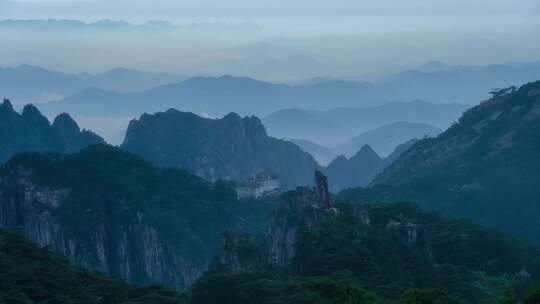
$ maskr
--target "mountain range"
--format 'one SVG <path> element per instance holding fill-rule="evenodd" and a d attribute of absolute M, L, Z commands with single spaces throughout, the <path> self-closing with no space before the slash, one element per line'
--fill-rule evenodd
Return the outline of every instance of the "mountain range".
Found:
<path fill-rule="evenodd" d="M 163 111 L 171 107 L 198 113 L 206 112 L 213 116 L 221 116 L 231 111 L 247 115 L 263 116 L 285 108 L 302 108 L 314 110 L 326 110 L 336 107 L 362 107 L 379 105 L 395 101 L 405 101 L 418 99 L 427 100 L 436 103 L 452 103 L 473 104 L 490 96 L 486 93 L 494 88 L 520 84 L 540 78 L 540 63 L 528 63 L 526 64 L 506 64 L 475 67 L 438 65 L 438 68 L 427 69 L 422 67 L 393 75 L 383 80 L 370 83 L 336 79 L 331 79 L 294 85 L 289 85 L 266 82 L 244 77 L 223 76 L 219 77 L 195 77 L 182 82 L 170 80 L 169 84 L 154 88 L 148 92 L 116 94 L 106 89 L 99 93 L 92 90 L 86 92 L 78 91 L 51 106 L 51 111 L 66 111 L 76 115 L 127 115 L 136 116 L 146 112 Z M 131 101 L 132 109 L 124 106 Z M 54 92 L 54 86 L 48 89 Z M 304 138 L 297 136 L 289 136 L 295 138 Z M 160 97 L 152 99 L 152 95 Z M 107 110 L 101 109 L 105 105 Z"/>
<path fill-rule="evenodd" d="M 411 139 L 402 145 L 398 145 L 388 157 L 382 158 L 368 145 L 361 146 L 351 158 L 340 156 L 334 159 L 325 167 L 317 163 L 311 155 L 291 141 L 278 139 L 268 136 L 260 120 L 255 117 L 241 117 L 237 114 L 231 113 L 220 119 L 210 119 L 201 117 L 192 113 L 170 109 L 170 110 L 152 115 L 144 114 L 137 120 L 131 121 L 121 148 L 126 151 L 136 154 L 160 167 L 179 167 L 208 180 L 226 179 L 240 182 L 257 173 L 273 174 L 279 177 L 281 186 L 285 189 L 310 184 L 312 172 L 320 169 L 332 179 L 330 190 L 336 192 L 349 187 L 366 186 L 402 153 L 408 149 L 417 139 Z"/>
<path fill-rule="evenodd" d="M 522 239 L 539 243 L 540 231 L 538 198 L 540 194 L 537 183 L 540 166 L 537 156 L 540 134 L 540 81 L 524 85 L 518 89 L 514 87 L 496 92 L 493 98 L 476 106 L 464 113 L 459 122 L 435 138 L 424 139 L 415 144 L 374 180 L 368 188 L 360 188 L 344 191 L 341 197 L 357 201 L 368 200 L 398 200 L 415 201 L 425 208 L 442 212 L 449 215 L 470 218 L 478 223 L 498 228 Z"/>
<path fill-rule="evenodd" d="M 424 137 L 434 137 L 439 134 L 442 130 L 436 127 L 422 123 L 396 122 L 375 129 L 369 130 L 350 139 L 346 142 L 334 148 L 334 151 L 339 154 L 349 157 L 355 154 L 363 146 L 368 145 L 381 156 L 388 156 L 399 145 L 413 139 L 420 139 Z"/>
<path fill-rule="evenodd" d="M 93 22 L 85 22 L 78 20 L 42 19 L 9 19 L 0 21 L 0 28 L 7 29 L 11 29 L 39 31 L 48 30 L 100 30 L 124 31 L 129 30 L 158 30 L 174 28 L 173 24 L 169 22 L 152 20 L 140 25 L 136 25 L 128 22 L 104 19 Z"/>
<path fill-rule="evenodd" d="M 329 189 L 333 192 L 338 192 L 345 189 L 361 186 L 364 187 L 370 184 L 378 174 L 382 173 L 384 169 L 393 163 L 400 155 L 406 151 L 416 143 L 419 139 L 412 139 L 399 145 L 386 157 L 382 157 L 368 145 L 361 146 L 354 155 L 348 158 L 343 155 L 338 156 L 325 167 L 321 170 L 330 178 Z"/>
<path fill-rule="evenodd" d="M 496 88 L 505 88 L 513 85 L 517 86 L 540 79 L 540 62 L 495 64 L 479 66 L 450 65 L 435 61 L 416 68 L 397 73 L 386 78 L 379 82 L 379 86 L 384 87 L 391 96 L 401 96 L 400 100 L 409 100 L 417 98 L 442 102 L 457 102 L 474 105 L 490 96 L 486 94 Z"/>
<path fill-rule="evenodd" d="M 69 115 L 64 113 L 57 116 L 51 124 L 47 118 L 41 114 L 37 108 L 32 105 L 26 105 L 21 114 L 15 111 L 10 101 L 5 99 L 0 106 L 0 141 L 2 145 L 0 148 L 0 163 L 5 162 L 15 154 L 23 152 L 39 152 L 52 151 L 69 153 L 77 151 L 89 145 L 99 143 L 104 143 L 103 139 L 90 131 L 80 129 L 77 124 Z"/>
<path fill-rule="evenodd" d="M 309 154 L 290 142 L 270 137 L 259 119 L 231 113 L 218 120 L 176 110 L 144 115 L 131 122 L 121 149 L 104 145 L 99 137 L 80 129 L 67 114 L 60 114 L 52 124 L 30 104 L 19 115 L 7 99 L 0 107 L 0 139 L 8 148 L 5 157 L 10 158 L 0 169 L 0 228 L 15 230 L 48 251 L 38 249 L 12 232 L 0 229 L 0 301 L 11 303 L 64 302 L 201 303 L 244 303 L 256 298 L 259 303 L 314 303 L 323 300 L 329 303 L 501 303 L 537 303 L 540 288 L 531 285 L 540 275 L 539 249 L 521 241 L 539 243 L 538 196 L 540 133 L 540 81 L 493 92 L 493 97 L 466 111 L 458 121 L 436 137 L 408 141 L 384 159 L 366 144 L 352 158 L 340 157 L 322 169 Z M 260 170 L 278 174 L 289 191 L 280 196 L 270 196 L 243 202 L 237 199 L 232 183 L 218 178 L 242 179 Z M 142 288 L 68 265 L 49 251 L 63 255 L 73 264 L 140 284 L 159 284 L 186 291 L 186 295 L 155 286 Z M 333 186 L 352 187 L 351 181 L 369 183 L 368 175 L 373 180 L 368 186 L 344 190 L 335 196 L 329 194 Z M 446 218 L 431 211 L 471 220 Z M 175 167 L 184 168 L 212 182 Z M 418 203 L 425 211 L 404 200 Z M 515 236 L 509 237 L 494 228 Z"/>
<path fill-rule="evenodd" d="M 338 191 L 348 187 L 365 186 L 388 165 L 388 161 L 380 157 L 367 145 L 359 148 L 359 152 L 349 159 L 343 156 L 329 158 L 329 165 L 323 168 L 306 152 L 292 142 L 269 137 L 259 119 L 255 117 L 241 118 L 238 114 L 231 113 L 220 119 L 203 118 L 192 113 L 171 110 L 153 115 L 145 114 L 138 120 L 131 121 L 122 145 L 122 149 L 136 154 L 162 167 L 179 167 L 208 180 L 231 179 L 240 182 L 257 173 L 270 173 L 279 176 L 282 187 L 289 188 L 309 183 L 311 172 L 321 168 L 333 178 L 332 191 Z M 87 130 L 80 130 L 76 122 L 67 114 L 60 114 L 52 124 L 31 104 L 25 106 L 20 115 L 13 108 L 7 99 L 0 108 L 0 129 L 4 137 L 0 137 L 6 144 L 0 151 L 0 159 L 3 163 L 20 152 L 54 152 L 73 153 L 90 145 L 105 142 L 102 138 Z M 399 150 L 393 153 L 395 158 Z"/>
<path fill-rule="evenodd" d="M 337 108 L 327 111 L 316 111 L 296 109 L 286 109 L 275 112 L 263 118 L 263 122 L 271 136 L 309 140 L 322 146 L 333 147 L 343 144 L 352 138 L 362 133 L 394 123 L 405 122 L 429 125 L 441 129 L 445 129 L 458 119 L 468 106 L 460 104 L 436 104 L 417 100 L 410 102 L 393 102 L 381 106 L 362 108 Z"/>
<path fill-rule="evenodd" d="M 361 148 L 367 145 L 379 155 L 384 157 L 389 156 L 399 145 L 414 139 L 420 139 L 426 137 L 433 137 L 439 134 L 442 130 L 436 127 L 420 123 L 396 122 L 377 128 L 369 130 L 351 138 L 345 142 L 333 148 L 323 146 L 311 141 L 303 139 L 286 139 L 297 145 L 304 151 L 310 153 L 322 167 L 327 165 L 338 156 L 351 157 L 357 153 Z"/>

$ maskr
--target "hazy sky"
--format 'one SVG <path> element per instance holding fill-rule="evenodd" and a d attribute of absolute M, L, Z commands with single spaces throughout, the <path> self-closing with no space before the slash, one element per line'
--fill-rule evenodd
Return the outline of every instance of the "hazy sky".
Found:
<path fill-rule="evenodd" d="M 0 19 L 78 19 L 90 22 L 105 18 L 140 23 L 150 20 L 168 20 L 178 26 L 174 30 L 133 33 L 99 32 L 27 31 L 23 33 L 0 28 L 0 39 L 4 42 L 0 52 L 0 66 L 10 66 L 25 63 L 74 72 L 84 71 L 97 72 L 119 66 L 184 74 L 227 74 L 244 75 L 273 80 L 285 80 L 319 76 L 372 78 L 393 70 L 397 70 L 435 60 L 466 65 L 512 62 L 540 61 L 540 0 L 409 0 L 405 1 L 387 0 L 289 0 L 285 1 L 267 0 L 128 0 L 0 0 Z M 190 23 L 213 23 L 211 28 L 202 32 L 191 28 Z"/>
<path fill-rule="evenodd" d="M 14 17 L 52 17 L 78 18 L 85 17 L 93 18 L 110 17 L 155 17 L 162 18 L 216 16 L 222 17 L 227 16 L 296 16 L 370 14 L 395 15 L 472 14 L 497 14 L 538 12 L 540 6 L 536 0 L 436 0 L 408 0 L 404 1 L 386 0 L 289 0 L 285 1 L 267 0 L 254 1 L 250 0 L 152 0 L 63 0 L 51 1 L 43 0 L 0 0 L 3 5 L 4 16 Z"/>

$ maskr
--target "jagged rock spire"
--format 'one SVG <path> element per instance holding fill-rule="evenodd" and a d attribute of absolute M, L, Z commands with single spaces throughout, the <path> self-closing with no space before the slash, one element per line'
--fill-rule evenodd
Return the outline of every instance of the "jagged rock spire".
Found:
<path fill-rule="evenodd" d="M 330 208 L 330 195 L 328 189 L 328 184 L 327 177 L 321 172 L 317 170 L 316 172 L 315 170 L 315 179 L 319 200 L 320 207 L 325 208 Z"/>
<path fill-rule="evenodd" d="M 14 111 L 13 106 L 10 100 L 8 99 L 3 99 L 3 102 L 1 106 L 11 111 Z"/>

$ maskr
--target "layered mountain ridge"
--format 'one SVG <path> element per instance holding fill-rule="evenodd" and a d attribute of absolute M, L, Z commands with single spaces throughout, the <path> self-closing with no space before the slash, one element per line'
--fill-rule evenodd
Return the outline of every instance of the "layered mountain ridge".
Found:
<path fill-rule="evenodd" d="M 353 138 L 381 128 L 388 128 L 377 131 L 377 136 L 394 136 L 393 141 L 396 145 L 412 138 L 399 139 L 391 125 L 403 122 L 408 122 L 404 126 L 406 132 L 415 136 L 436 133 L 432 131 L 436 128 L 445 129 L 458 119 L 469 106 L 457 103 L 436 104 L 419 100 L 408 102 L 393 102 L 378 106 L 357 108 L 345 107 L 322 111 L 318 111 L 298 109 L 285 109 L 277 111 L 264 117 L 263 122 L 271 136 L 291 138 L 308 140 L 323 146 L 334 147 L 342 145 Z M 375 140 L 371 136 L 371 140 L 365 140 L 350 151 L 335 151 L 339 154 L 346 153 L 349 157 L 353 154 L 364 144 L 369 144 L 380 154 L 387 154 L 389 149 L 379 151 L 373 143 L 377 141 L 384 142 L 384 138 Z"/>

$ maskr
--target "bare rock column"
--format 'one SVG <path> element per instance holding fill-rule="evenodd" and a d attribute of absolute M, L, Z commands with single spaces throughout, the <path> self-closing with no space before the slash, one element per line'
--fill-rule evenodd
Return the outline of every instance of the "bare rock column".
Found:
<path fill-rule="evenodd" d="M 328 184 L 327 177 L 321 172 L 317 170 L 315 173 L 315 178 L 317 190 L 319 198 L 319 203 L 321 208 L 330 208 L 330 195 L 328 189 Z"/>

